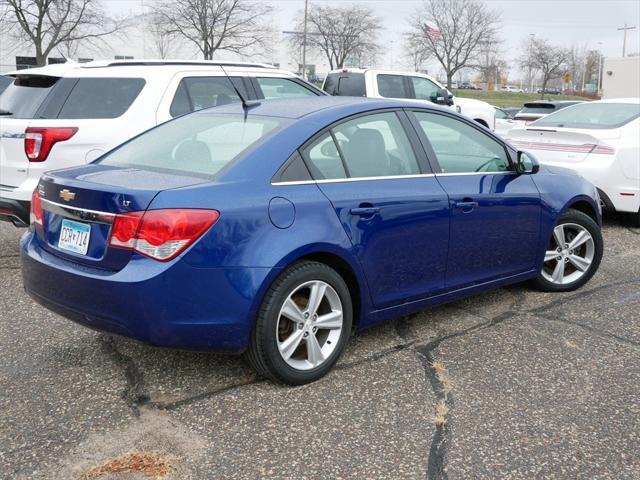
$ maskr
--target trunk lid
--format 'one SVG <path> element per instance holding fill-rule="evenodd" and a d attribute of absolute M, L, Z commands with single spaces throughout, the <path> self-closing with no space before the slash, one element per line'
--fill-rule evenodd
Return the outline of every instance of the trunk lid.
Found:
<path fill-rule="evenodd" d="M 96 164 L 48 173 L 41 178 L 38 187 L 44 212 L 44 224 L 38 235 L 41 246 L 52 254 L 80 264 L 113 271 L 121 270 L 131 260 L 131 250 L 108 246 L 114 215 L 145 210 L 160 191 L 207 182 L 197 178 L 137 169 Z"/>
<path fill-rule="evenodd" d="M 560 129 L 537 127 L 532 126 L 524 129 L 513 129 L 508 134 L 508 139 L 511 144 L 518 149 L 531 151 L 541 162 L 556 163 L 577 163 L 582 161 L 599 145 L 607 147 L 606 143 L 602 142 L 602 139 L 612 139 L 619 138 L 620 132 L 616 130 L 598 131 L 598 139 L 585 130 L 571 129 Z"/>

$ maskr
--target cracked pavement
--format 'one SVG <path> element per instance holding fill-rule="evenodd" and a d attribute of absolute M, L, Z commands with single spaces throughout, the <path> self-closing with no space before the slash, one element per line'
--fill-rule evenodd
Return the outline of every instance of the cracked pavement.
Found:
<path fill-rule="evenodd" d="M 612 218 L 605 220 L 605 257 L 598 273 L 583 289 L 565 294 L 547 294 L 520 284 L 488 292 L 369 329 L 355 336 L 333 373 L 315 383 L 293 389 L 257 379 L 238 357 L 159 349 L 85 329 L 34 304 L 22 291 L 17 242 L 22 232 L 3 222 L 0 226 L 0 478 L 33 479 L 76 479 L 87 469 L 129 452 L 160 452 L 173 462 L 172 479 L 293 478 L 396 478 L 445 479 L 490 478 L 528 479 L 537 478 L 640 479 L 640 230 L 628 229 Z M 126 479 L 143 478 L 140 474 L 116 474 L 99 478 Z M 437 408 L 445 421 L 437 421 Z"/>

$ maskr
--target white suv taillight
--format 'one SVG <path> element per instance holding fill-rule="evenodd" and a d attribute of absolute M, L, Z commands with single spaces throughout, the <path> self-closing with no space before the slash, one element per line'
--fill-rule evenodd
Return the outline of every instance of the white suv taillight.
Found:
<path fill-rule="evenodd" d="M 25 132 L 24 149 L 26 155 L 30 162 L 41 162 L 46 160 L 52 148 L 55 143 L 68 140 L 73 137 L 78 130 L 78 127 L 42 128 L 28 127 Z"/>
<path fill-rule="evenodd" d="M 215 210 L 183 209 L 161 209 L 142 212 L 134 212 L 116 215 L 109 241 L 110 246 L 134 250 L 155 260 L 164 261 L 172 260 L 194 242 L 218 220 L 219 212 Z"/>

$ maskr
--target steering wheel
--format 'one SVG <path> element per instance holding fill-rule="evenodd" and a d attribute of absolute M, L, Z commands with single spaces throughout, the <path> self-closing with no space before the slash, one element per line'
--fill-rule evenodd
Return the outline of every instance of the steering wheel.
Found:
<path fill-rule="evenodd" d="M 474 172 L 487 171 L 489 170 L 482 170 L 484 169 L 493 163 L 495 163 L 497 167 L 499 167 L 503 166 L 503 162 L 502 159 L 496 156 L 485 162 L 478 167 Z M 502 169 L 497 169 L 497 171 L 502 171 Z"/>

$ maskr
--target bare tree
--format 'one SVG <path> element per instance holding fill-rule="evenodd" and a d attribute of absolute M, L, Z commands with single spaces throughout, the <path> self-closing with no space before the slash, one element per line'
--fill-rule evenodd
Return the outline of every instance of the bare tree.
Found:
<path fill-rule="evenodd" d="M 549 81 L 562 76 L 566 71 L 566 65 L 571 53 L 567 49 L 551 44 L 548 40 L 540 38 L 535 38 L 531 40 L 530 48 L 520 60 L 521 66 L 530 67 L 540 72 L 542 79 L 541 98 L 544 98 L 545 90 Z"/>
<path fill-rule="evenodd" d="M 48 55 L 60 46 L 64 49 L 69 50 L 65 46 L 71 46 L 80 41 L 95 41 L 105 36 L 119 31 L 125 27 L 125 21 L 110 18 L 104 13 L 98 0 L 0 0 L 0 17 L 2 21 L 0 27 L 17 41 L 24 41 L 29 42 L 34 46 L 37 65 L 45 65 Z"/>
<path fill-rule="evenodd" d="M 414 33 L 408 33 L 404 35 L 403 48 L 405 52 L 404 57 L 410 65 L 414 71 L 418 72 L 423 70 L 426 63 L 432 56 L 430 52 L 426 47 L 422 37 L 422 35 L 417 35 Z"/>
<path fill-rule="evenodd" d="M 271 7 L 263 3 L 257 3 L 244 0 L 165 0 L 155 10 L 156 14 L 163 19 L 168 34 L 180 36 L 197 46 L 206 60 L 211 60 L 217 51 L 224 51 L 240 54 L 250 53 L 252 49 L 259 48 L 263 49 L 267 48 L 267 40 L 269 36 L 269 29 L 262 22 L 263 18 L 271 12 Z"/>
<path fill-rule="evenodd" d="M 380 20 L 375 16 L 370 8 L 353 5 L 344 7 L 314 6 L 308 11 L 308 25 L 307 48 L 322 52 L 326 57 L 331 69 L 342 68 L 348 60 L 355 62 L 360 66 L 374 61 L 378 48 L 375 38 L 381 27 Z M 300 34 L 291 38 L 294 50 L 298 50 L 303 42 L 303 38 Z M 301 31 L 303 22 L 301 19 L 298 23 Z"/>
<path fill-rule="evenodd" d="M 171 56 L 175 50 L 176 33 L 167 22 L 164 16 L 155 11 L 147 16 L 147 30 L 150 34 L 153 45 L 159 58 L 165 59 Z"/>
<path fill-rule="evenodd" d="M 496 38 L 500 17 L 498 12 L 487 9 L 485 5 L 477 0 L 428 0 L 415 16 L 415 20 L 410 22 L 412 32 L 421 36 L 427 49 L 438 61 L 442 66 L 447 78 L 447 86 L 451 89 L 451 83 L 455 73 L 465 67 L 473 65 L 481 51 L 482 43 L 491 42 Z"/>

